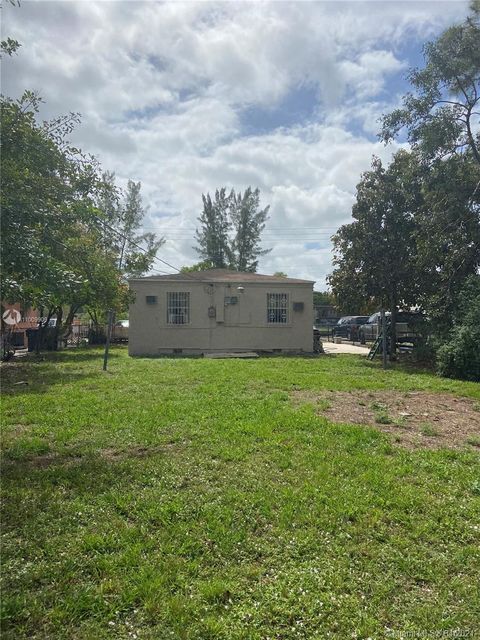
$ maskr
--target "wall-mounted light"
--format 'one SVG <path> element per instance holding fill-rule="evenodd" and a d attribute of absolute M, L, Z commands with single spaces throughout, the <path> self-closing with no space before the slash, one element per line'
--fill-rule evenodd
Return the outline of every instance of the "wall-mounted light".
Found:
<path fill-rule="evenodd" d="M 245 292 L 244 291 L 244 287 L 242 286 L 238 286 L 237 288 L 237 292 L 238 291 L 241 293 Z"/>

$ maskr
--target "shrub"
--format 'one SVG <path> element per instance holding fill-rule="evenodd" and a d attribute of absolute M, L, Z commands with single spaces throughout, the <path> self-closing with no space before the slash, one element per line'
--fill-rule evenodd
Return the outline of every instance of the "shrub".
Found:
<path fill-rule="evenodd" d="M 439 374 L 445 377 L 460 378 L 467 380 L 480 381 L 480 327 L 461 325 L 453 329 L 451 340 L 439 348 L 437 359 L 438 369 Z"/>
<path fill-rule="evenodd" d="M 437 355 L 437 364 L 439 374 L 445 377 L 461 378 L 467 380 L 480 381 L 480 276 L 476 275 L 469 278 L 466 282 L 461 295 L 455 324 L 451 332 L 450 339 L 439 348 Z"/>

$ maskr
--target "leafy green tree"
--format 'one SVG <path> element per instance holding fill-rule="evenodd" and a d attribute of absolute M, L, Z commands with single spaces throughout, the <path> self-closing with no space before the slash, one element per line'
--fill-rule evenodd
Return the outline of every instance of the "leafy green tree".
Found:
<path fill-rule="evenodd" d="M 425 310 L 431 322 L 437 341 L 441 341 L 449 334 L 459 302 L 459 295 L 467 278 L 478 272 L 480 265 L 480 190 L 479 186 L 480 174 L 478 166 L 469 153 L 463 156 L 455 156 L 433 165 L 422 174 L 422 200 L 415 217 L 415 235 L 416 247 L 415 268 L 419 282 L 417 304 Z"/>
<path fill-rule="evenodd" d="M 8 37 L 0 41 L 0 58 L 6 55 L 11 57 L 21 46 L 19 42 L 9 37 Z M 18 0 L 8 0 L 9 4 L 16 6 L 20 4 Z"/>
<path fill-rule="evenodd" d="M 329 282 L 340 306 L 360 309 L 368 302 L 390 309 L 392 315 L 391 328 L 392 354 L 395 350 L 396 340 L 395 329 L 396 315 L 399 305 L 412 305 L 416 303 L 418 288 L 415 266 L 416 247 L 415 242 L 415 222 L 414 217 L 420 198 L 420 185 L 412 168 L 411 155 L 402 151 L 397 154 L 389 167 L 385 169 L 379 159 L 374 158 L 371 171 L 365 173 L 357 187 L 356 201 L 352 210 L 353 222 L 342 226 L 333 237 L 334 251 L 334 271 L 329 277 Z"/>
<path fill-rule="evenodd" d="M 415 150 L 419 151 L 422 157 L 427 160 L 439 159 L 454 154 L 469 152 L 480 165 L 480 135 L 478 126 L 480 87 L 480 0 L 475 0 L 471 5 L 471 14 L 462 24 L 454 25 L 442 33 L 435 41 L 427 43 L 424 47 L 425 65 L 423 69 L 413 69 L 408 76 L 414 90 L 405 95 L 402 107 L 383 117 L 383 126 L 380 136 L 387 142 L 393 139 L 405 128 L 410 142 Z"/>
<path fill-rule="evenodd" d="M 1 295 L 3 300 L 37 302 L 49 292 L 63 287 L 67 290 L 80 278 L 70 259 L 65 260 L 65 241 L 80 228 L 88 226 L 92 212 L 91 195 L 96 185 L 96 167 L 94 161 L 67 145 L 59 146 L 58 137 L 64 138 L 78 120 L 75 113 L 40 126 L 35 119 L 40 100 L 33 92 L 26 92 L 18 102 L 2 97 L 0 102 L 2 147 L 1 162 L 2 177 L 1 194 L 2 215 L 1 220 L 2 242 L 1 268 L 3 273 Z"/>
<path fill-rule="evenodd" d="M 313 301 L 314 305 L 335 305 L 336 300 L 334 294 L 328 291 L 313 291 Z"/>
<path fill-rule="evenodd" d="M 101 315 L 109 308 L 120 310 L 126 308 L 129 298 L 126 276 L 148 271 L 158 248 L 164 240 L 157 240 L 153 234 L 138 233 L 144 213 L 140 195 L 140 184 L 130 182 L 125 194 L 114 191 L 112 175 L 102 182 L 96 161 L 68 144 L 67 137 L 78 121 L 78 115 L 72 114 L 39 124 L 36 118 L 40 102 L 36 94 L 27 91 L 19 101 L 1 97 L 2 181 L 0 194 L 2 210 L 1 224 L 2 238 L 1 266 L 2 270 L 1 300 L 23 303 L 43 309 L 42 315 L 57 318 L 56 329 L 58 339 L 69 333 L 72 318 L 81 306 Z M 104 212 L 97 207 L 104 196 L 109 203 Z"/>
<path fill-rule="evenodd" d="M 9 37 L 4 40 L 0 40 L 0 57 L 3 57 L 5 55 L 12 56 L 21 46 L 19 42 Z"/>
<path fill-rule="evenodd" d="M 94 199 L 98 183 L 98 167 L 94 160 L 67 144 L 67 136 L 78 121 L 78 116 L 72 114 L 39 124 L 35 118 L 41 101 L 33 92 L 26 92 L 20 101 L 1 98 L 2 154 L 1 158 L 2 178 L 1 193 L 2 215 L 2 299 L 31 305 L 44 310 L 42 315 L 57 317 L 56 331 L 59 338 L 68 333 L 73 316 L 81 305 L 107 303 L 125 296 L 113 262 L 111 252 L 102 252 L 101 233 L 97 221 Z"/>
<path fill-rule="evenodd" d="M 454 318 L 453 327 L 447 340 L 440 348 L 438 352 L 438 370 L 441 376 L 459 378 L 480 382 L 480 325 L 479 321 L 480 313 L 480 274 L 471 274 L 465 281 L 458 300 L 458 304 L 454 312 Z"/>
<path fill-rule="evenodd" d="M 210 269 L 214 268 L 213 267 L 212 263 L 208 261 L 202 261 L 190 266 L 185 266 L 180 269 L 181 274 L 182 273 L 189 273 L 202 271 Z"/>

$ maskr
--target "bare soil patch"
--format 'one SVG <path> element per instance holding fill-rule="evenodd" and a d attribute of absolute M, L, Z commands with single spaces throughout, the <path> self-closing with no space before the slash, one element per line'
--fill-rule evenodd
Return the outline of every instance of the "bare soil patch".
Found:
<path fill-rule="evenodd" d="M 162 445 L 150 446 L 135 446 L 119 448 L 118 449 L 112 448 L 99 449 L 93 452 L 64 454 L 55 452 L 51 452 L 24 458 L 19 460 L 6 458 L 1 462 L 6 467 L 11 466 L 26 465 L 33 468 L 44 468 L 54 466 L 62 466 L 67 467 L 83 463 L 96 457 L 111 462 L 120 462 L 132 458 L 143 458 L 170 453 L 173 449 L 179 449 L 189 443 L 186 440 L 179 442 L 169 442 Z"/>
<path fill-rule="evenodd" d="M 327 391 L 318 393 L 304 390 L 295 390 L 292 394 L 293 402 L 298 403 L 308 402 L 315 405 L 318 413 L 333 422 L 366 425 L 377 428 L 392 435 L 393 441 L 400 446 L 411 449 L 424 448 L 434 449 L 445 448 L 480 450 L 480 402 L 471 399 L 445 394 L 422 392 L 404 392 L 390 391 L 368 392 L 364 391 L 348 392 Z"/>

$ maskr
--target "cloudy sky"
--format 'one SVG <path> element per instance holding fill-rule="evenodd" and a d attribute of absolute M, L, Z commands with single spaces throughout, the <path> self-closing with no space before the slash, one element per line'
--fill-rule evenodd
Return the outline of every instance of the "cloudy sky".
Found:
<path fill-rule="evenodd" d="M 167 241 L 159 255 L 175 266 L 195 263 L 198 259 L 192 247 L 197 215 L 201 212 L 201 194 L 223 186 L 243 191 L 248 185 L 261 189 L 262 203 L 272 208 L 262 244 L 273 251 L 262 259 L 259 271 L 269 273 L 280 270 L 291 276 L 315 279 L 320 290 L 331 267 L 331 235 L 340 224 L 348 222 L 357 182 L 362 171 L 367 170 L 373 153 L 388 161 L 396 146 L 385 147 L 376 139 L 378 117 L 395 106 L 408 86 L 405 77 L 409 68 L 422 63 L 422 44 L 468 13 L 467 1 L 273 2 L 206 2 L 44 1 L 22 0 L 20 8 L 4 5 L 2 32 L 22 42 L 20 54 L 3 62 L 2 93 L 18 98 L 26 87 L 40 92 L 45 101 L 42 116 L 46 118 L 76 110 L 82 114 L 82 123 L 71 140 L 99 158 L 104 168 L 115 171 L 121 185 L 129 178 L 141 181 L 145 204 L 150 205 L 144 228 L 165 236 Z"/>

